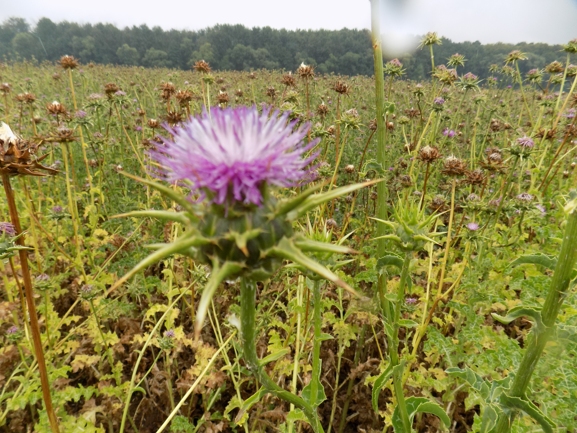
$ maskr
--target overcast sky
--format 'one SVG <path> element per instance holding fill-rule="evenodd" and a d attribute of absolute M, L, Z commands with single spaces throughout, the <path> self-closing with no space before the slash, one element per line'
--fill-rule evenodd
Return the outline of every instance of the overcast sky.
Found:
<path fill-rule="evenodd" d="M 179 29 L 196 30 L 219 24 L 242 24 L 248 27 L 264 27 L 295 29 L 313 29 L 370 28 L 370 0 L 171 0 L 167 1 L 145 0 L 0 0 L 0 22 L 12 16 L 25 18 L 32 24 L 41 17 L 47 17 L 56 22 L 65 20 L 82 23 L 106 22 L 121 27 L 146 24 L 150 27 L 159 26 L 165 29 Z M 565 43 L 577 37 L 577 0 L 381 0 L 388 4 L 384 11 L 383 31 L 389 30 L 388 40 L 395 40 L 401 33 L 418 34 L 434 31 L 456 42 L 478 40 L 483 43 L 506 42 L 513 43 L 525 41 L 530 42 Z M 394 5 L 403 4 L 400 9 Z"/>

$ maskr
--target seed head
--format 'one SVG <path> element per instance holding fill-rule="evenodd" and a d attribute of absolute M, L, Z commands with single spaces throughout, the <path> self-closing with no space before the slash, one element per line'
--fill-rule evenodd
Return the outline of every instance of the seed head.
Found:
<path fill-rule="evenodd" d="M 562 73 L 564 69 L 562 64 L 558 61 L 553 61 L 553 62 L 549 64 L 545 67 L 545 71 L 550 74 L 553 74 Z"/>
<path fill-rule="evenodd" d="M 60 64 L 63 69 L 74 69 L 78 66 L 78 62 L 73 56 L 65 55 L 60 58 Z"/>
<path fill-rule="evenodd" d="M 288 72 L 288 74 L 283 75 L 283 77 L 281 79 L 281 83 L 287 87 L 294 87 L 296 83 L 295 80 L 294 75 L 293 77 L 292 72 Z"/>
<path fill-rule="evenodd" d="M 169 100 L 176 91 L 175 86 L 170 82 L 166 82 L 161 84 L 160 89 L 161 87 L 161 98 L 165 100 Z"/>
<path fill-rule="evenodd" d="M 205 74 L 209 74 L 211 72 L 211 68 L 207 62 L 203 60 L 198 60 L 200 61 L 195 62 L 193 66 L 193 69 L 198 72 Z"/>
<path fill-rule="evenodd" d="M 350 86 L 344 82 L 339 80 L 334 83 L 333 88 L 334 91 L 340 94 L 345 95 L 349 94 L 350 90 Z"/>
<path fill-rule="evenodd" d="M 317 114 L 322 118 L 323 118 L 327 115 L 329 110 L 327 105 L 323 102 L 324 103 L 319 104 L 317 108 Z"/>
<path fill-rule="evenodd" d="M 466 165 L 464 161 L 452 155 L 445 159 L 444 163 L 444 167 L 442 173 L 449 176 L 461 176 L 465 174 L 466 170 Z"/>
<path fill-rule="evenodd" d="M 225 92 L 219 91 L 219 95 L 218 93 L 217 98 L 218 103 L 222 106 L 226 106 L 228 103 L 229 102 L 229 98 L 228 93 Z"/>
<path fill-rule="evenodd" d="M 420 160 L 427 163 L 431 163 L 441 158 L 441 155 L 438 148 L 436 147 L 427 145 L 419 150 L 417 157 Z"/>
<path fill-rule="evenodd" d="M 6 94 L 10 93 L 11 89 L 10 84 L 8 83 L 1 83 L 0 86 L 0 92 L 4 94 Z"/>
<path fill-rule="evenodd" d="M 187 106 L 192 100 L 193 96 L 192 92 L 188 90 L 178 90 L 174 95 L 177 100 L 178 101 L 180 106 L 183 107 Z"/>
<path fill-rule="evenodd" d="M 50 114 L 55 115 L 62 115 L 66 114 L 66 110 L 64 106 L 60 103 L 58 101 L 54 101 L 46 106 L 47 110 Z"/>
<path fill-rule="evenodd" d="M 303 61 L 297 70 L 299 77 L 306 80 L 306 79 L 310 79 L 314 77 L 314 67 L 310 65 L 305 65 Z"/>
<path fill-rule="evenodd" d="M 116 92 L 120 90 L 120 88 L 114 83 L 108 83 L 104 85 L 104 90 L 108 98 L 113 98 L 112 97 Z"/>

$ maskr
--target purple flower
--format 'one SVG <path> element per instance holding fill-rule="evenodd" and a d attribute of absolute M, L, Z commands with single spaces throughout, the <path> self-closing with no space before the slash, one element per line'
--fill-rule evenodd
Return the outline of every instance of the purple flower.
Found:
<path fill-rule="evenodd" d="M 576 114 L 576 109 L 574 108 L 570 108 L 564 115 L 565 118 L 571 119 L 575 118 Z"/>
<path fill-rule="evenodd" d="M 6 235 L 11 237 L 16 235 L 16 231 L 14 225 L 8 222 L 0 222 L 0 235 Z"/>
<path fill-rule="evenodd" d="M 86 112 L 82 110 L 78 110 L 75 114 L 75 117 L 81 119 L 85 118 L 87 114 Z"/>
<path fill-rule="evenodd" d="M 434 104 L 438 105 L 442 105 L 446 102 L 445 101 L 442 97 L 436 97 L 433 102 Z"/>
<path fill-rule="evenodd" d="M 547 214 L 546 213 L 546 208 L 541 204 L 537 204 L 536 207 L 541 213 L 543 215 Z"/>
<path fill-rule="evenodd" d="M 175 333 L 174 330 L 170 329 L 170 330 L 165 331 L 163 335 L 166 338 L 173 338 L 175 337 Z"/>
<path fill-rule="evenodd" d="M 522 137 L 517 139 L 517 144 L 522 147 L 525 148 L 530 149 L 534 147 L 534 141 L 530 138 L 526 136 Z"/>
<path fill-rule="evenodd" d="M 313 141 L 308 144 L 302 143 L 311 125 L 307 124 L 295 129 L 295 121 L 288 122 L 289 112 L 272 111 L 271 107 L 265 108 L 261 114 L 254 106 L 219 109 L 213 109 L 209 115 L 205 110 L 201 115 L 191 118 L 179 128 L 164 127 L 175 139 L 163 138 L 164 146 L 150 152 L 151 157 L 157 161 L 168 181 L 184 181 L 190 184 L 192 190 L 200 192 L 203 197 L 207 192 L 214 203 L 227 205 L 231 202 L 262 205 L 262 188 L 265 184 L 283 187 L 294 186 L 306 178 L 310 172 L 306 168 L 316 155 L 303 159 L 304 154 L 317 144 L 319 139 Z"/>
<path fill-rule="evenodd" d="M 49 280 L 51 278 L 45 273 L 41 273 L 43 274 L 39 274 L 36 278 L 36 281 L 39 282 L 45 282 Z"/>
<path fill-rule="evenodd" d="M 19 330 L 19 329 L 16 325 L 12 326 L 6 330 L 6 335 L 12 335 L 16 334 Z"/>
<path fill-rule="evenodd" d="M 53 207 L 52 207 L 51 211 L 54 213 L 59 213 L 63 212 L 63 210 L 62 206 L 57 205 Z"/>
<path fill-rule="evenodd" d="M 415 305 L 418 301 L 418 299 L 411 297 L 409 297 L 405 299 L 406 304 L 411 305 Z"/>
<path fill-rule="evenodd" d="M 479 224 L 478 224 L 474 222 L 471 222 L 466 225 L 466 227 L 471 231 L 477 231 L 479 228 Z"/>
<path fill-rule="evenodd" d="M 449 138 L 453 138 L 456 134 L 457 133 L 453 130 L 449 130 L 448 128 L 445 128 L 442 133 L 445 136 Z"/>
<path fill-rule="evenodd" d="M 533 200 L 534 196 L 528 193 L 522 193 L 516 196 L 517 200 L 527 202 L 529 202 Z"/>
<path fill-rule="evenodd" d="M 119 90 L 114 93 L 117 96 L 126 96 L 126 92 L 122 91 L 123 90 Z"/>

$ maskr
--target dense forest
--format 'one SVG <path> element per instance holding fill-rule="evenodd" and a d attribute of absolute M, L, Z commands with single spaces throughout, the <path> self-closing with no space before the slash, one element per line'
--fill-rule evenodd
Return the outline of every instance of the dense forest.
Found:
<path fill-rule="evenodd" d="M 215 70 L 254 70 L 263 68 L 293 70 L 302 62 L 314 65 L 318 72 L 348 75 L 373 75 L 373 64 L 369 30 L 344 29 L 336 31 L 322 30 L 279 30 L 268 27 L 250 29 L 242 25 L 220 25 L 196 31 L 174 30 L 165 31 L 159 27 L 137 26 L 120 29 L 111 24 L 79 24 L 65 21 L 57 23 L 43 17 L 33 26 L 21 18 L 12 17 L 0 24 L 0 58 L 6 61 L 17 60 L 55 61 L 65 54 L 73 55 L 84 63 L 117 64 L 150 67 L 167 67 L 187 69 L 198 60 L 206 60 Z M 489 77 L 491 64 L 502 65 L 506 55 L 513 50 L 522 50 L 529 58 L 519 64 L 522 74 L 534 68 L 541 68 L 555 60 L 565 60 L 561 47 L 538 43 L 505 44 L 501 43 L 484 45 L 477 41 L 457 43 L 443 37 L 442 44 L 435 47 L 436 64 L 442 64 L 455 52 L 465 56 L 466 62 L 458 73 L 472 71 L 481 78 Z M 406 78 L 417 80 L 425 79 L 432 70 L 429 49 L 419 49 L 400 58 L 406 69 Z"/>

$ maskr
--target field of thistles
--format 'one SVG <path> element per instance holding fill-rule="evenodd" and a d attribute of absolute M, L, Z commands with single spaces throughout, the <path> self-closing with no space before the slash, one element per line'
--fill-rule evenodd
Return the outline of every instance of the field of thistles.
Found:
<path fill-rule="evenodd" d="M 575 431 L 577 427 L 577 296 L 575 289 L 577 238 L 577 136 L 576 41 L 566 45 L 567 64 L 547 65 L 522 77 L 517 66 L 524 53 L 513 52 L 492 68 L 492 78 L 482 82 L 460 54 L 436 63 L 427 82 L 403 80 L 404 66 L 397 59 L 384 64 L 383 79 L 316 74 L 313 65 L 295 64 L 294 71 L 217 72 L 201 61 L 188 71 L 89 65 L 65 55 L 59 64 L 10 63 L 0 65 L 0 171 L 3 190 L 0 201 L 0 432 L 357 432 Z M 427 34 L 422 45 L 433 54 L 436 38 Z"/>

